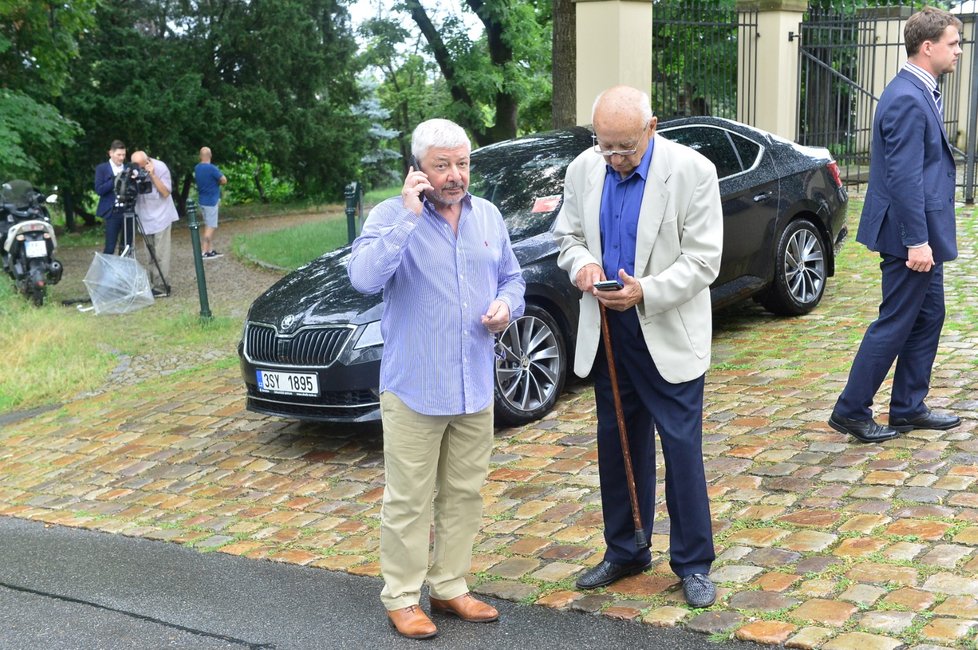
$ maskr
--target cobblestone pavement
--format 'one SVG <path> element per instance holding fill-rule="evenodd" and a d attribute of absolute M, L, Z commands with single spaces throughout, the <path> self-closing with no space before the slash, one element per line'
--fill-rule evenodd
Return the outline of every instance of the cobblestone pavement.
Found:
<path fill-rule="evenodd" d="M 588 384 L 575 384 L 547 419 L 519 428 L 499 430 L 485 495 L 485 523 L 478 538 L 472 580 L 475 591 L 517 601 L 797 648 L 880 650 L 975 647 L 978 636 L 978 436 L 976 282 L 974 275 L 976 228 L 971 209 L 960 218 L 961 258 L 947 265 L 948 314 L 929 398 L 931 408 L 955 410 L 965 422 L 949 432 L 916 431 L 879 445 L 857 445 L 825 424 L 865 325 L 874 317 L 878 301 L 876 257 L 849 241 L 822 305 L 807 317 L 779 320 L 749 303 L 715 315 L 714 361 L 706 389 L 705 451 L 718 557 L 712 573 L 720 588 L 717 604 L 706 610 L 689 610 L 667 565 L 668 518 L 659 485 L 653 569 L 591 594 L 574 590 L 575 575 L 600 561 L 603 548 L 594 431 L 593 392 Z M 125 389 L 80 396 L 58 408 L 4 426 L 0 438 L 0 514 L 174 542 L 198 549 L 378 576 L 378 521 L 383 485 L 382 441 L 376 428 L 345 428 L 296 423 L 248 413 L 232 351 L 224 350 L 177 375 L 136 371 Z M 233 282 L 240 264 L 225 258 Z M 886 390 L 876 404 L 885 420 Z"/>

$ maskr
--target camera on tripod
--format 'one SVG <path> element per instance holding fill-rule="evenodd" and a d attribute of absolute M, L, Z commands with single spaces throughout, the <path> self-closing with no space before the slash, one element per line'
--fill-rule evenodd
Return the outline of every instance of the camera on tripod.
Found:
<path fill-rule="evenodd" d="M 140 166 L 131 162 L 124 163 L 123 170 L 115 177 L 114 192 L 116 197 L 115 206 L 116 210 L 132 211 L 138 195 L 152 192 L 153 184 L 148 172 Z"/>

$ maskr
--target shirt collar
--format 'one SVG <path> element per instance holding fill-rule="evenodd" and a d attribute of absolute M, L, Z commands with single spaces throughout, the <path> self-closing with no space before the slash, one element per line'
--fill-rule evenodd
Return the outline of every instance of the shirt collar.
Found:
<path fill-rule="evenodd" d="M 904 69 L 920 79 L 931 92 L 937 89 L 937 79 L 929 72 L 919 66 L 909 61 L 905 64 Z"/>

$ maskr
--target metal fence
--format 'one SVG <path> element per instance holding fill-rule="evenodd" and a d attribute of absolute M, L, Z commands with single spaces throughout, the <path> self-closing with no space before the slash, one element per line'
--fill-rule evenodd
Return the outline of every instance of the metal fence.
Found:
<path fill-rule="evenodd" d="M 757 84 L 756 55 L 757 11 L 738 12 L 734 5 L 722 6 L 715 0 L 678 0 L 655 5 L 653 24 L 653 70 L 652 93 L 653 109 L 663 118 L 696 115 L 711 115 L 751 122 L 754 118 L 754 98 Z M 738 94 L 738 84 L 745 91 Z"/>
<path fill-rule="evenodd" d="M 868 177 L 870 144 L 873 117 L 880 92 L 906 61 L 902 30 L 904 22 L 914 10 L 912 6 L 899 4 L 871 7 L 862 2 L 860 7 L 812 3 L 799 28 L 798 143 L 828 147 L 833 154 L 847 183 L 859 187 Z M 944 99 L 946 131 L 956 149 L 960 172 L 958 182 L 962 197 L 970 203 L 974 196 L 974 145 L 969 147 L 966 142 L 974 133 L 974 102 L 968 101 L 972 91 L 973 66 L 963 73 L 959 62 L 959 73 L 944 76 L 940 83 Z M 973 17 L 959 16 L 965 20 L 965 35 L 973 33 Z M 962 58 L 973 54 L 966 51 Z"/>

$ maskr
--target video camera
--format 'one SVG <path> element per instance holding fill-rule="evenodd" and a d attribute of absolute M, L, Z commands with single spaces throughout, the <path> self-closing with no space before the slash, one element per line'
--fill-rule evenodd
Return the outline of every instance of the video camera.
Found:
<path fill-rule="evenodd" d="M 114 184 L 114 192 L 116 197 L 115 208 L 119 210 L 132 211 L 138 195 L 152 192 L 153 184 L 148 172 L 135 163 L 128 162 L 123 165 L 123 170 L 116 176 Z"/>

